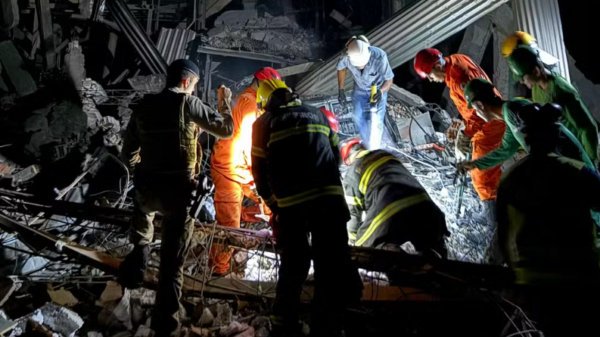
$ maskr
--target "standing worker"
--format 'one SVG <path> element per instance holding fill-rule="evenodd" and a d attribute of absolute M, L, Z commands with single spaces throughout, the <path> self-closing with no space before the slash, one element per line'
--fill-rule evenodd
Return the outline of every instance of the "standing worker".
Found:
<path fill-rule="evenodd" d="M 239 228 L 242 214 L 242 203 L 244 196 L 254 200 L 257 204 L 260 203 L 253 190 L 254 183 L 251 172 L 251 166 L 252 126 L 258 116 L 256 101 L 256 93 L 260 84 L 266 79 L 281 79 L 276 70 L 267 66 L 256 72 L 252 82 L 236 99 L 232 114 L 234 126 L 233 137 L 219 140 L 215 144 L 211 160 L 211 174 L 215 188 L 215 194 L 214 198 L 217 223 L 221 226 Z M 222 245 L 214 244 L 211 249 L 210 262 L 214 274 L 222 275 L 228 272 L 230 268 L 229 263 L 233 249 Z"/>
<path fill-rule="evenodd" d="M 524 299 L 523 307 L 545 336 L 587 336 L 597 327 L 600 275 L 597 245 L 597 228 L 590 211 L 600 211 L 600 199 L 597 194 L 600 189 L 600 178 L 593 169 L 586 167 L 584 163 L 559 156 L 555 151 L 559 141 L 561 108 L 557 105 L 547 104 L 540 111 L 531 110 L 529 114 L 520 114 L 520 128 L 530 149 L 530 155 L 511 167 L 505 174 L 500 184 L 498 195 L 498 228 L 500 244 L 505 259 L 514 272 L 519 291 Z"/>
<path fill-rule="evenodd" d="M 350 209 L 351 218 L 347 225 L 350 238 L 355 241 L 356 246 L 390 249 L 394 249 L 409 241 L 419 253 L 428 256 L 448 257 L 443 236 L 449 235 L 446 225 L 444 214 L 430 198 L 425 190 L 395 156 L 383 150 L 367 151 L 358 139 L 351 139 L 344 144 L 341 151 L 342 158 L 345 164 L 350 166 L 344 180 L 345 197 Z M 363 221 L 363 211 L 366 215 Z"/>
<path fill-rule="evenodd" d="M 325 115 L 319 110 L 303 104 L 281 80 L 266 80 L 258 88 L 257 104 L 266 112 L 253 124 L 252 171 L 258 192 L 266 200 L 274 215 L 277 224 L 276 240 L 281 252 L 281 262 L 272 319 L 276 329 L 285 337 L 297 331 L 301 288 L 309 272 L 311 256 L 314 262 L 315 278 L 314 312 L 311 321 L 311 336 L 342 336 L 342 317 L 345 305 L 352 297 L 350 291 L 359 281 L 357 269 L 351 267 L 346 223 L 350 217 L 345 201 L 339 170 L 341 158 L 338 148 L 338 135 L 332 131 Z"/>
<path fill-rule="evenodd" d="M 346 55 L 340 59 L 337 68 L 339 91 L 338 101 L 344 110 L 347 105 L 346 96 L 344 88 L 347 68 L 352 73 L 355 85 L 352 96 L 354 119 L 355 124 L 363 141 L 369 149 L 379 149 L 381 145 L 387 101 L 388 92 L 392 86 L 394 75 L 385 52 L 379 48 L 371 46 L 365 36 L 352 37 L 346 44 Z"/>
<path fill-rule="evenodd" d="M 540 110 L 539 105 L 530 101 L 521 99 L 513 99 L 505 101 L 497 95 L 497 91 L 493 84 L 483 79 L 475 79 L 468 84 L 465 90 L 465 97 L 470 107 L 474 108 L 479 116 L 487 122 L 494 120 L 502 120 L 506 122 L 507 126 L 501 146 L 488 154 L 473 161 L 464 162 L 459 164 L 459 170 L 464 171 L 476 168 L 483 170 L 499 165 L 513 156 L 520 147 L 528 151 L 523 134 L 519 132 L 518 127 L 519 113 L 526 113 L 530 110 Z M 559 152 L 566 157 L 573 158 L 585 162 L 588 167 L 595 169 L 593 164 L 587 155 L 584 149 L 575 136 L 564 126 L 564 125 L 560 124 L 561 136 L 559 146 Z"/>
<path fill-rule="evenodd" d="M 508 59 L 509 65 L 516 79 L 532 90 L 532 98 L 534 102 L 542 104 L 555 103 L 561 106 L 564 111 L 564 124 L 577 138 L 581 143 L 590 159 L 597 165 L 598 159 L 598 128 L 596 122 L 583 102 L 578 91 L 564 78 L 557 73 L 546 69 L 542 63 L 537 52 L 529 46 L 522 45 L 516 47 Z"/>
<path fill-rule="evenodd" d="M 232 93 L 220 94 L 219 106 L 220 116 L 196 97 L 191 95 L 199 79 L 199 69 L 192 61 L 180 59 L 173 62 L 168 69 L 166 89 L 155 95 L 146 95 L 136 107 L 124 136 L 122 160 L 135 168 L 135 197 L 130 241 L 134 244 L 134 249 L 125 259 L 120 268 L 121 281 L 126 286 L 132 288 L 141 286 L 145 270 L 149 259 L 150 247 L 154 235 L 153 220 L 157 211 L 163 213 L 158 289 L 152 327 L 158 336 L 169 336 L 178 329 L 181 291 L 183 283 L 183 263 L 189 247 L 193 231 L 193 219 L 188 215 L 194 187 L 193 179 L 201 158 L 198 154 L 197 137 L 201 129 L 221 138 L 232 137 L 233 123 L 227 102 Z"/>
<path fill-rule="evenodd" d="M 470 153 L 472 148 L 472 159 L 477 159 L 487 154 L 500 146 L 507 125 L 502 120 L 495 120 L 488 123 L 478 116 L 475 110 L 470 108 L 464 96 L 464 89 L 471 80 L 478 78 L 489 79 L 481 67 L 475 63 L 467 55 L 457 54 L 445 58 L 439 50 L 430 48 L 419 51 L 415 59 L 414 67 L 418 75 L 422 78 L 426 78 L 433 82 L 446 83 L 450 90 L 450 95 L 464 121 L 465 129 L 457 133 L 456 148 L 457 153 Z M 486 170 L 474 169 L 471 174 L 474 187 L 480 198 L 484 202 L 486 215 L 490 224 L 495 224 L 495 201 L 497 193 L 497 189 L 501 175 L 501 166 L 497 166 Z"/>

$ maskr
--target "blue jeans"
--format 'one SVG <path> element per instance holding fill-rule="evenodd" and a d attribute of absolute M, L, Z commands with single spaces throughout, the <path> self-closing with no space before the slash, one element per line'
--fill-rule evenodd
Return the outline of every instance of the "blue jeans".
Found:
<path fill-rule="evenodd" d="M 377 111 L 371 113 L 369 108 L 370 98 L 370 92 L 355 88 L 352 97 L 354 116 L 354 122 L 360 134 L 360 136 L 366 148 L 370 150 L 376 150 L 380 148 L 383 135 L 384 123 L 384 119 L 386 111 L 387 98 L 388 94 L 387 93 L 383 94 L 382 98 L 377 107 Z"/>

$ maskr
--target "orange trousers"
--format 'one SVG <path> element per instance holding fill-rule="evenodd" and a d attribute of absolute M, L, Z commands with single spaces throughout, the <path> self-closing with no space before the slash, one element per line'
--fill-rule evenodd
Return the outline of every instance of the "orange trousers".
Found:
<path fill-rule="evenodd" d="M 473 151 L 472 154 L 472 160 L 475 160 L 486 155 L 501 146 L 506 127 L 505 122 L 496 120 L 485 124 L 481 131 L 477 132 L 471 139 Z M 486 170 L 480 170 L 476 168 L 471 171 L 471 175 L 474 188 L 482 201 L 489 200 L 495 200 L 497 196 L 497 191 L 502 173 L 501 165 L 497 166 Z"/>
<path fill-rule="evenodd" d="M 248 197 L 258 203 L 258 200 L 252 191 L 249 184 L 243 184 L 233 180 L 211 168 L 211 173 L 215 189 L 214 203 L 216 214 L 216 220 L 218 225 L 222 226 L 240 228 L 241 219 L 250 222 L 257 222 L 258 218 L 252 216 L 255 214 L 260 214 L 259 207 L 253 207 L 248 210 L 244 209 L 242 213 L 242 203 L 244 196 Z M 224 274 L 228 272 L 230 268 L 230 260 L 234 249 L 220 244 L 213 244 L 210 254 L 210 266 L 215 274 Z M 271 215 L 270 211 L 265 204 L 264 208 L 265 214 Z"/>

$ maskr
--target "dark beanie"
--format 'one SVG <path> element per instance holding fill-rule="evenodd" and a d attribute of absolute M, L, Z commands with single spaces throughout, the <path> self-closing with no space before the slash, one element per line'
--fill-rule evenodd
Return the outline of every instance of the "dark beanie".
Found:
<path fill-rule="evenodd" d="M 172 62 L 168 69 L 167 74 L 169 78 L 177 77 L 181 75 L 184 71 L 189 71 L 197 77 L 199 77 L 200 72 L 198 66 L 193 62 L 189 60 L 185 59 L 179 59 Z"/>

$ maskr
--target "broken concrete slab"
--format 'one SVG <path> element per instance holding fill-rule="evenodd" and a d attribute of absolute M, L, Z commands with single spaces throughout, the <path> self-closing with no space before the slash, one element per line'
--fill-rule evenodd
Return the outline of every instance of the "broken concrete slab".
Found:
<path fill-rule="evenodd" d="M 0 61 L 7 76 L 10 81 L 10 84 L 19 97 L 23 97 L 35 92 L 37 88 L 36 84 L 32 77 L 26 69 L 24 62 L 12 41 L 9 40 L 0 42 Z"/>
<path fill-rule="evenodd" d="M 14 174 L 13 175 L 12 183 L 11 183 L 13 187 L 16 187 L 32 179 L 39 174 L 41 170 L 41 166 L 39 165 L 30 165 L 24 169 Z"/>
<path fill-rule="evenodd" d="M 107 285 L 100 297 L 99 301 L 96 301 L 96 305 L 103 306 L 109 303 L 109 302 L 119 300 L 123 295 L 123 287 L 117 282 L 111 280 L 107 282 Z"/>
<path fill-rule="evenodd" d="M 53 331 L 67 337 L 73 337 L 78 330 L 83 326 L 83 319 L 76 313 L 64 307 L 52 303 L 48 303 L 35 311 L 31 318 L 34 321 L 39 324 L 47 327 Z"/>
<path fill-rule="evenodd" d="M 78 41 L 69 42 L 67 53 L 64 58 L 65 70 L 68 75 L 76 90 L 81 90 L 83 86 L 83 82 L 85 79 L 85 57 L 80 46 Z"/>
<path fill-rule="evenodd" d="M 151 307 L 155 305 L 156 299 L 156 291 L 145 288 L 139 288 L 131 290 L 131 300 L 135 300 L 139 301 L 140 305 L 144 307 Z"/>
<path fill-rule="evenodd" d="M 217 302 L 217 316 L 214 320 L 213 323 L 213 327 L 221 327 L 228 326 L 232 321 L 232 308 L 230 308 L 228 303 L 227 302 L 223 304 Z"/>
<path fill-rule="evenodd" d="M 69 291 L 62 288 L 56 291 L 52 290 L 47 291 L 52 301 L 58 305 L 66 307 L 70 307 L 74 306 L 79 303 L 79 300 Z"/>

